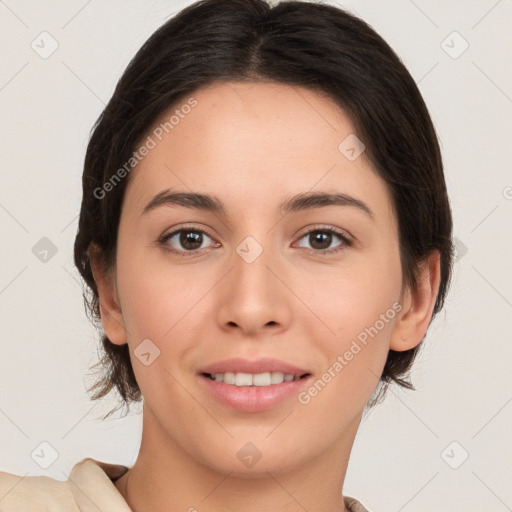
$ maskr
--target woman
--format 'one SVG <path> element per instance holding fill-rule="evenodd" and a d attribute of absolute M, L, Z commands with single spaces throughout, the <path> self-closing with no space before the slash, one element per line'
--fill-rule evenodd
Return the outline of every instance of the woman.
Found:
<path fill-rule="evenodd" d="M 441 310 L 450 281 L 452 262 L 452 221 L 437 138 L 430 116 L 412 77 L 389 46 L 365 22 L 331 5 L 287 1 L 272 7 L 262 0 L 204 0 L 187 7 L 153 34 L 130 63 L 94 129 L 87 150 L 83 178 L 83 198 L 75 247 L 75 262 L 86 283 L 90 312 L 102 322 L 105 377 L 96 383 L 96 400 L 116 388 L 126 404 L 143 399 L 143 435 L 138 457 L 132 468 L 86 459 L 75 465 L 66 483 L 39 476 L 20 479 L 4 472 L 0 476 L 1 511 L 52 503 L 52 510 L 90 510 L 119 511 L 208 510 L 366 512 L 361 501 L 341 495 L 352 446 L 365 408 L 378 404 L 390 383 L 412 388 L 407 375 L 432 319 Z"/>

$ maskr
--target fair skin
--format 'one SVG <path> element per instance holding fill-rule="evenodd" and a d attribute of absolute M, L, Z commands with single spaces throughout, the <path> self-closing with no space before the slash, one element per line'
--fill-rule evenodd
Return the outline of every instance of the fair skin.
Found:
<path fill-rule="evenodd" d="M 340 142 L 355 131 L 349 117 L 330 100 L 307 89 L 283 85 L 222 83 L 192 93 L 198 103 L 132 171 L 123 204 L 118 239 L 116 268 L 105 274 L 91 251 L 91 261 L 99 292 L 103 328 L 113 344 L 128 344 L 133 368 L 144 398 L 142 443 L 135 465 L 114 484 L 135 512 L 204 511 L 340 512 L 346 510 L 341 495 L 350 453 L 365 405 L 377 384 L 389 350 L 403 351 L 418 346 L 427 330 L 440 283 L 439 256 L 436 251 L 426 263 L 414 292 L 403 286 L 396 225 L 386 184 L 373 172 L 364 154 L 351 162 L 338 149 Z M 326 386 L 305 405 L 294 396 L 264 412 L 242 412 L 216 402 L 199 383 L 198 368 L 229 357 L 274 357 L 308 370 L 317 381 L 366 327 L 372 326 L 396 302 L 402 308 Z M 320 191 L 345 193 L 364 202 L 372 210 L 374 219 L 359 207 L 332 205 L 281 213 L 278 205 L 295 194 Z M 166 189 L 215 195 L 225 204 L 225 214 L 168 204 L 142 214 L 144 207 L 155 195 Z M 167 251 L 156 240 L 183 227 L 207 231 L 196 245 L 181 244 L 179 234 L 166 241 L 167 246 L 186 254 L 182 257 Z M 264 251 L 250 264 L 235 250 L 247 236 L 253 237 Z M 146 367 L 133 352 L 147 338 L 160 350 L 160 355 Z M 306 233 L 328 226 L 344 232 L 354 242 L 349 247 L 335 233 L 325 243 Z M 242 464 L 236 453 L 250 441 L 262 455 L 251 468 Z"/>

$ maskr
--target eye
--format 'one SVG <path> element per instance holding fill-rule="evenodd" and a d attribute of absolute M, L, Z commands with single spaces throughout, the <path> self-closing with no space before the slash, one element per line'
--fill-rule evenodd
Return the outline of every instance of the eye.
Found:
<path fill-rule="evenodd" d="M 191 256 L 209 247 L 219 247 L 221 244 L 215 241 L 205 230 L 194 227 L 183 227 L 164 235 L 159 239 L 159 243 L 163 246 L 164 250 L 171 252 L 179 256 Z M 299 246 L 317 254 L 337 253 L 341 251 L 346 247 L 352 246 L 352 241 L 345 233 L 330 226 L 315 226 L 301 236 L 299 240 L 305 239 L 310 241 L 310 248 L 301 244 Z M 336 238 L 342 242 L 334 248 L 328 249 Z M 208 239 L 214 244 L 208 244 Z"/>
<path fill-rule="evenodd" d="M 160 238 L 159 242 L 167 251 L 172 252 L 180 256 L 187 256 L 195 253 L 205 248 L 204 244 L 208 239 L 213 241 L 206 231 L 196 228 L 191 228 L 183 227 L 163 236 Z M 216 246 L 221 245 L 216 242 L 215 241 Z"/>
<path fill-rule="evenodd" d="M 322 254 L 329 253 L 335 253 L 341 251 L 345 247 L 349 247 L 352 245 L 352 241 L 342 232 L 330 226 L 314 226 L 314 228 L 305 233 L 301 236 L 300 240 L 305 239 L 310 241 L 310 247 L 305 247 L 313 252 Z M 333 249 L 328 249 L 336 238 L 337 238 L 343 242 Z M 305 246 L 301 245 L 299 246 L 303 247 Z"/>

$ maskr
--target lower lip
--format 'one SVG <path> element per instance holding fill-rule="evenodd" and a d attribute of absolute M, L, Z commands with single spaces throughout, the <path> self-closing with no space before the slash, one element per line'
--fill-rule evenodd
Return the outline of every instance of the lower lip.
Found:
<path fill-rule="evenodd" d="M 211 395 L 223 404 L 235 409 L 246 412 L 261 412 L 273 408 L 291 396 L 297 395 L 310 379 L 311 375 L 295 381 L 286 381 L 280 384 L 273 384 L 269 386 L 237 386 L 215 381 L 203 375 L 199 375 L 200 381 L 202 381 Z"/>

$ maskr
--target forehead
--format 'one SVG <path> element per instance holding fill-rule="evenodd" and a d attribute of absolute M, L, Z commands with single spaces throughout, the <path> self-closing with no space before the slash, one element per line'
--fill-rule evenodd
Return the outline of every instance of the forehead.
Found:
<path fill-rule="evenodd" d="M 240 203 L 240 194 L 244 196 L 243 205 L 259 207 L 282 201 L 283 196 L 319 189 L 345 192 L 355 196 L 366 196 L 374 206 L 374 211 L 389 212 L 389 198 L 385 184 L 372 170 L 363 153 L 357 159 L 349 159 L 344 152 L 344 141 L 356 140 L 354 127 L 348 115 L 331 100 L 305 88 L 273 83 L 243 83 L 225 82 L 211 85 L 196 91 L 183 99 L 162 115 L 154 124 L 148 135 L 152 140 L 152 148 L 132 172 L 124 201 L 140 212 L 153 196 L 167 188 L 208 193 L 221 197 L 227 205 Z"/>

